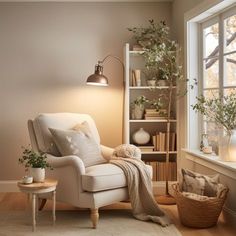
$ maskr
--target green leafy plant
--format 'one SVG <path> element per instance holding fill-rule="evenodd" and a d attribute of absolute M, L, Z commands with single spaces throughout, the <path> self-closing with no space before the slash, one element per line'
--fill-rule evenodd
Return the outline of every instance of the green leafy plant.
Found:
<path fill-rule="evenodd" d="M 165 104 L 162 98 L 160 96 L 159 98 L 151 100 L 150 102 L 149 100 L 149 103 L 152 109 L 153 108 L 157 110 L 155 111 L 159 111 L 159 110 L 164 108 L 165 106 Z"/>
<path fill-rule="evenodd" d="M 142 95 L 138 97 L 134 100 L 133 104 L 136 105 L 140 107 L 144 106 L 145 104 L 149 102 L 149 100 L 144 96 Z"/>
<path fill-rule="evenodd" d="M 48 162 L 46 161 L 47 157 L 45 153 L 42 153 L 36 152 L 30 148 L 21 147 L 24 149 L 22 155 L 23 156 L 18 159 L 19 164 L 21 164 L 25 165 L 25 169 L 28 170 L 29 167 L 36 168 L 48 168 L 52 169 L 52 168 Z"/>
<path fill-rule="evenodd" d="M 232 130 L 236 128 L 236 93 L 232 93 L 232 94 L 224 96 L 223 95 L 218 97 L 219 98 L 212 97 L 214 98 L 208 99 L 202 95 L 196 98 L 197 99 L 197 103 L 196 104 L 192 106 L 193 110 L 197 111 L 206 117 L 207 120 L 215 122 L 218 125 L 224 127 L 228 134 L 230 134 Z"/>
<path fill-rule="evenodd" d="M 182 71 L 182 66 L 178 66 L 177 59 L 177 55 L 180 50 L 177 43 L 169 38 L 169 28 L 163 20 L 157 24 L 153 20 L 149 20 L 149 27 L 140 27 L 128 28 L 128 30 L 132 32 L 137 43 L 141 45 L 144 51 L 142 54 L 145 59 L 145 66 L 147 71 L 149 71 L 156 76 L 156 79 L 161 79 L 170 81 L 175 84 L 177 80 L 183 80 Z"/>

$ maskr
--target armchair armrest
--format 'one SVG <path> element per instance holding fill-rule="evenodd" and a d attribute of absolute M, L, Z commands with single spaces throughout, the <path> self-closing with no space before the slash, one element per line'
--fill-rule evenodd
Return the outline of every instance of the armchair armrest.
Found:
<path fill-rule="evenodd" d="M 78 156 L 72 155 L 60 157 L 56 157 L 50 154 L 46 154 L 48 163 L 54 168 L 58 168 L 66 166 L 71 166 L 75 167 L 75 168 L 79 175 L 81 175 L 85 174 L 85 168 L 84 164 L 80 158 Z"/>
<path fill-rule="evenodd" d="M 112 155 L 114 151 L 114 149 L 103 145 L 101 145 L 101 149 L 102 155 L 108 162 L 110 160 Z"/>

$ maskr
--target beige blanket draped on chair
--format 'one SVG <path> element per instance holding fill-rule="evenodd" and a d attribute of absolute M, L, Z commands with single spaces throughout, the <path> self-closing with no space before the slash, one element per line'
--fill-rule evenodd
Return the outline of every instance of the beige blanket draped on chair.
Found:
<path fill-rule="evenodd" d="M 132 208 L 134 217 L 137 219 L 144 221 L 152 220 L 154 222 L 158 223 L 163 226 L 167 226 L 171 223 L 169 218 L 165 214 L 158 206 L 155 200 L 153 195 L 152 188 L 151 176 L 147 170 L 145 165 L 141 159 L 141 152 L 136 146 L 132 145 L 121 145 L 116 148 L 110 161 L 111 163 L 120 167 L 124 171 L 127 181 L 129 194 Z"/>

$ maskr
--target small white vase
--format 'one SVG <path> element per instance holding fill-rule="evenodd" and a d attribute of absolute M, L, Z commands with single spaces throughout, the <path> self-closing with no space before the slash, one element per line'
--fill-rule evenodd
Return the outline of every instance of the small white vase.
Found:
<path fill-rule="evenodd" d="M 45 178 L 45 168 L 31 168 L 30 171 L 31 175 L 33 178 L 33 182 L 44 182 Z"/>
<path fill-rule="evenodd" d="M 228 150 L 229 157 L 229 161 L 236 161 L 236 129 L 235 129 L 231 131 L 231 135 L 229 139 Z"/>
<path fill-rule="evenodd" d="M 150 134 L 147 132 L 142 128 L 139 129 L 139 130 L 134 133 L 132 137 L 134 142 L 137 144 L 142 145 L 147 144 L 149 142 L 150 138 Z"/>

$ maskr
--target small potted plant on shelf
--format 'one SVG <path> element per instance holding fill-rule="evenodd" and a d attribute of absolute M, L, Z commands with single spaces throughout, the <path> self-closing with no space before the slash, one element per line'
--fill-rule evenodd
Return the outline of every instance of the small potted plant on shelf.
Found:
<path fill-rule="evenodd" d="M 145 106 L 145 104 L 149 102 L 149 100 L 144 96 L 142 95 L 138 97 L 134 100 L 133 105 L 134 103 L 134 108 L 132 114 L 133 112 L 132 117 L 134 119 L 142 119 L 143 117 Z"/>
<path fill-rule="evenodd" d="M 45 178 L 45 168 L 49 168 L 52 169 L 52 168 L 48 162 L 46 161 L 47 157 L 45 153 L 40 152 L 36 152 L 30 148 L 25 148 L 23 147 L 24 151 L 23 149 L 22 157 L 19 158 L 19 163 L 25 165 L 25 169 L 27 172 L 30 167 L 30 173 L 33 178 L 33 181 L 36 182 L 44 182 Z"/>
<path fill-rule="evenodd" d="M 213 98 L 207 98 L 202 95 L 196 98 L 197 102 L 192 106 L 194 110 L 198 112 L 206 117 L 207 121 L 213 122 L 220 127 L 224 127 L 223 128 L 226 134 L 219 141 L 219 155 L 223 160 L 228 161 L 236 161 L 236 93 L 232 93 L 229 95 L 222 95 L 218 97 L 213 96 Z"/>

